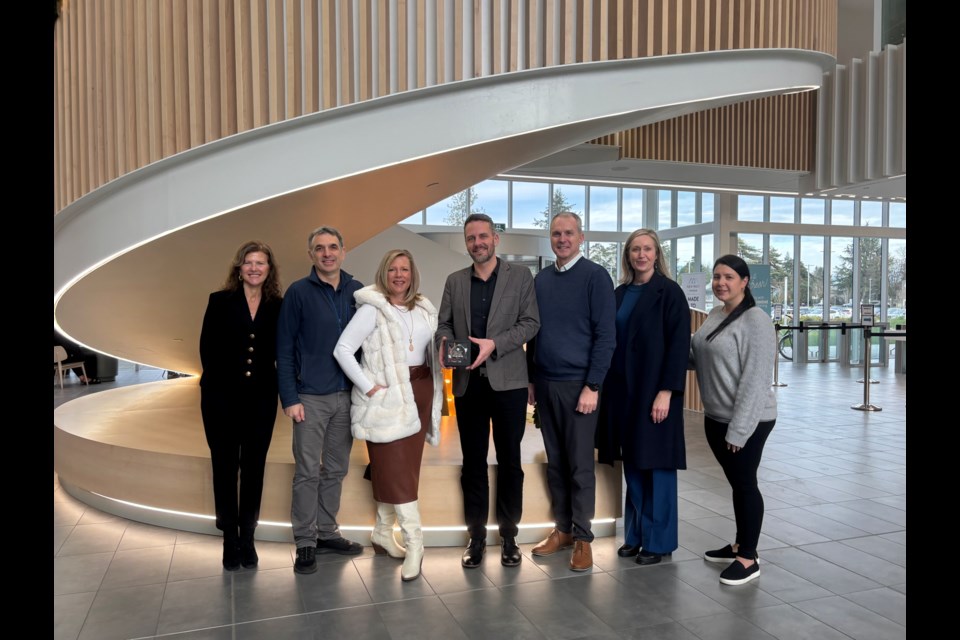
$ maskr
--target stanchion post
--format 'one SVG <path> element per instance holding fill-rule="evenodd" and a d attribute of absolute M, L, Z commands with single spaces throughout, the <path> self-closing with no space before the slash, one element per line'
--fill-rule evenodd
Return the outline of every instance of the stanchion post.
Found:
<path fill-rule="evenodd" d="M 864 388 L 864 394 L 863 403 L 858 405 L 852 405 L 850 409 L 865 411 L 882 411 L 881 407 L 871 404 L 869 395 L 870 383 L 876 382 L 870 379 L 870 346 L 871 332 L 869 327 L 864 327 L 864 379 L 862 380 Z"/>
<path fill-rule="evenodd" d="M 864 327 L 864 337 L 863 341 L 864 345 L 864 378 L 857 380 L 857 383 L 864 383 L 868 380 L 870 384 L 878 384 L 879 381 L 870 377 L 870 372 L 871 350 L 872 345 L 871 340 L 871 327 Z"/>
<path fill-rule="evenodd" d="M 780 323 L 775 323 L 775 336 L 774 340 L 775 344 L 774 371 L 774 380 L 772 386 L 775 387 L 784 387 L 789 386 L 785 383 L 781 383 L 779 380 L 779 363 L 780 359 L 779 340 L 779 332 L 781 329 Z"/>

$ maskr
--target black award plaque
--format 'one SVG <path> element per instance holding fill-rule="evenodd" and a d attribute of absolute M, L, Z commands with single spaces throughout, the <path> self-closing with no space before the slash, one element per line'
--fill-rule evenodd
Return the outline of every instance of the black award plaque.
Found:
<path fill-rule="evenodd" d="M 448 368 L 461 368 L 469 366 L 471 363 L 470 354 L 471 356 L 471 342 L 468 340 L 447 340 L 446 344 L 445 363 Z"/>

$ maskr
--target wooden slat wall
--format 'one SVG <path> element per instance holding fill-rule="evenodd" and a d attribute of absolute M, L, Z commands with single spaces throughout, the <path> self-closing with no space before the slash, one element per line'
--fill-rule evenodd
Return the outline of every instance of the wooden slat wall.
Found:
<path fill-rule="evenodd" d="M 203 86 L 204 104 L 208 104 L 212 107 L 204 110 L 204 143 L 220 138 L 221 124 L 222 109 L 218 106 L 222 104 L 221 94 L 221 51 L 219 39 L 220 32 L 220 13 L 216 0 L 203 0 L 202 12 L 203 30 Z"/>
<path fill-rule="evenodd" d="M 623 157 L 635 159 L 712 164 L 810 172 L 814 165 L 816 135 L 817 91 L 764 98 L 700 112 L 605 136 L 590 142 L 621 147 Z"/>
<path fill-rule="evenodd" d="M 160 120 L 161 148 L 162 158 L 177 152 L 177 130 L 175 120 L 176 111 L 174 97 L 175 57 L 175 51 L 173 47 L 167 46 L 161 49 L 159 65 Z M 158 42 L 172 42 L 173 36 L 173 7 L 172 0 L 164 0 L 159 3 L 160 25 L 160 37 Z"/>
<path fill-rule="evenodd" d="M 790 47 L 836 53 L 837 0 L 159 0 L 144 3 L 119 0 L 73 0 L 65 5 L 55 28 L 55 211 L 120 175 L 205 142 L 281 120 L 391 93 L 447 82 L 541 66 L 713 50 L 761 47 Z M 666 155 L 657 159 L 702 158 L 692 161 L 802 169 L 809 164 L 808 132 L 810 97 L 790 96 L 751 106 L 739 105 L 622 134 L 619 139 L 624 148 Z M 756 144 L 786 127 L 792 131 L 781 147 Z M 738 142 L 731 150 L 725 140 Z"/>

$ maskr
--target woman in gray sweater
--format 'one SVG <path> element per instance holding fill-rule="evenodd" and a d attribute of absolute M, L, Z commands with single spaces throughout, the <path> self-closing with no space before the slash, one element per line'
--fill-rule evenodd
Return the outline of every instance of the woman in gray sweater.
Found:
<path fill-rule="evenodd" d="M 735 543 L 704 553 L 705 560 L 730 564 L 720 575 L 720 582 L 729 585 L 745 584 L 760 575 L 757 548 L 765 506 L 757 482 L 757 472 L 764 445 L 774 426 L 777 417 L 776 402 L 771 386 L 776 340 L 770 317 L 757 306 L 749 287 L 750 273 L 747 264 L 737 256 L 727 255 L 719 258 L 714 265 L 712 284 L 715 299 L 724 304 L 713 308 L 705 322 L 692 338 L 690 356 L 698 377 L 705 414 L 705 429 L 707 441 L 731 485 L 737 533 Z"/>

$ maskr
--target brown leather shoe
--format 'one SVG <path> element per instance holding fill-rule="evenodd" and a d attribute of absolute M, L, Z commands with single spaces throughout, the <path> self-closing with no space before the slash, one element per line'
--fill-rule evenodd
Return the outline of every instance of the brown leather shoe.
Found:
<path fill-rule="evenodd" d="M 537 545 L 531 551 L 532 555 L 537 556 L 548 556 L 574 545 L 574 541 L 571 533 L 564 533 L 555 528 L 553 528 L 547 538 Z"/>
<path fill-rule="evenodd" d="M 570 563 L 570 569 L 579 572 L 586 571 L 592 568 L 592 556 L 591 543 L 589 542 L 578 540 L 575 544 Z"/>

